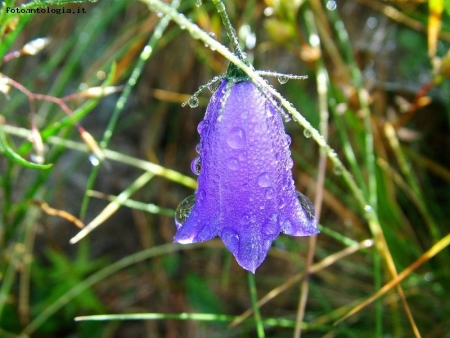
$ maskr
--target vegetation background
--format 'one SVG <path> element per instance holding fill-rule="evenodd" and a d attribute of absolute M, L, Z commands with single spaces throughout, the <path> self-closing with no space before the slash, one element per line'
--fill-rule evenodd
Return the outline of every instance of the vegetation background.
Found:
<path fill-rule="evenodd" d="M 308 126 L 293 120 L 284 125 L 292 138 L 293 172 L 297 187 L 314 201 L 320 216 L 321 234 L 315 239 L 280 236 L 255 276 L 261 316 L 252 316 L 252 299 L 247 277 L 218 239 L 191 247 L 172 244 L 175 228 L 173 218 L 178 203 L 195 190 L 195 177 L 189 170 L 199 138 L 196 128 L 203 116 L 210 94 L 205 90 L 197 108 L 180 107 L 198 87 L 226 70 L 229 61 L 178 24 L 165 23 L 165 12 L 148 10 L 149 1 L 101 0 L 96 3 L 64 0 L 4 1 L 0 10 L 0 218 L 0 337 L 261 337 L 261 324 L 267 337 L 303 336 L 308 337 L 450 337 L 449 231 L 450 179 L 450 4 L 442 0 L 387 1 L 373 0 L 272 0 L 224 1 L 227 12 L 254 68 L 310 77 L 304 81 L 268 80 L 327 139 L 335 154 L 318 145 Z M 219 15 L 212 1 L 182 0 L 177 10 L 224 45 L 229 43 Z M 76 316 L 145 313 L 150 320 L 74 321 Z M 7 13 L 7 8 L 56 8 L 67 13 L 27 14 Z M 356 307 L 387 284 L 386 292 L 363 308 Z M 334 325 L 353 308 L 356 313 Z M 340 158 L 348 172 L 335 163 Z M 53 163 L 50 169 L 35 165 Z M 392 284 L 401 277 L 401 288 Z M 77 226 L 86 226 L 83 234 Z"/>

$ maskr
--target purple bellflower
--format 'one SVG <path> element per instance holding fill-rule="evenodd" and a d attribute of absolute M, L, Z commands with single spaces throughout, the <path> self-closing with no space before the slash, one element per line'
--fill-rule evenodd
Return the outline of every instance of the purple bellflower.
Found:
<path fill-rule="evenodd" d="M 315 211 L 313 205 L 307 197 L 296 191 L 291 171 L 293 164 L 289 149 L 291 139 L 285 132 L 279 108 L 274 107 L 274 100 L 260 90 L 247 78 L 226 77 L 221 83 L 209 102 L 204 120 L 199 123 L 198 130 L 201 140 L 197 148 L 200 156 L 194 159 L 191 166 L 192 171 L 198 175 L 198 191 L 182 201 L 177 210 L 175 220 L 177 230 L 174 241 L 183 244 L 206 241 L 218 236 L 235 257 L 239 265 L 253 273 L 264 260 L 273 242 L 281 232 L 293 236 L 308 236 L 317 234 Z"/>

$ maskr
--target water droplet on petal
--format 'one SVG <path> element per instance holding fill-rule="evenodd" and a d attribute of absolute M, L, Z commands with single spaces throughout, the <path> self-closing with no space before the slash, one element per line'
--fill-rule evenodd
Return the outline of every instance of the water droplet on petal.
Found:
<path fill-rule="evenodd" d="M 307 217 L 310 221 L 314 220 L 315 216 L 315 210 L 313 205 L 309 198 L 307 197 L 303 194 L 298 191 L 296 191 L 297 197 L 301 205 L 301 206 Z"/>
<path fill-rule="evenodd" d="M 290 156 L 287 161 L 286 165 L 288 169 L 292 169 L 293 168 L 293 164 L 294 164 L 292 159 Z"/>
<path fill-rule="evenodd" d="M 264 225 L 263 224 L 262 230 L 264 234 L 273 236 L 274 235 L 278 235 L 281 229 L 280 224 L 278 220 L 278 216 L 277 214 L 273 214 L 267 221 Z"/>
<path fill-rule="evenodd" d="M 189 106 L 192 108 L 194 108 L 198 106 L 199 105 L 199 101 L 197 97 L 193 96 L 192 95 L 188 101 Z"/>
<path fill-rule="evenodd" d="M 199 144 L 201 143 L 197 144 L 195 148 L 196 152 L 200 154 L 201 150 L 201 144 Z"/>
<path fill-rule="evenodd" d="M 237 232 L 233 229 L 229 227 L 226 228 L 224 228 L 220 233 L 220 237 L 224 243 L 233 254 L 237 254 L 239 251 L 239 236 Z"/>
<path fill-rule="evenodd" d="M 270 176 L 269 173 L 265 172 L 261 174 L 260 174 L 257 179 L 258 185 L 261 187 L 268 187 L 271 185 L 272 181 Z"/>
<path fill-rule="evenodd" d="M 284 75 L 280 75 L 279 77 L 278 75 L 278 80 L 280 84 L 284 84 L 288 82 L 289 78 L 288 76 Z"/>
<path fill-rule="evenodd" d="M 240 149 L 244 147 L 246 142 L 246 137 L 245 132 L 242 128 L 238 127 L 233 127 L 228 134 L 227 139 L 227 143 L 231 148 L 236 149 Z"/>
<path fill-rule="evenodd" d="M 204 190 L 202 189 L 203 190 L 198 190 L 196 194 L 196 199 L 200 202 L 204 200 L 206 196 L 206 194 Z"/>
<path fill-rule="evenodd" d="M 209 127 L 209 121 L 205 120 L 202 120 L 198 125 L 197 130 L 200 135 L 202 135 L 202 133 L 206 133 Z"/>
<path fill-rule="evenodd" d="M 265 194 L 265 198 L 267 199 L 271 199 L 274 198 L 275 194 L 275 190 L 271 187 L 268 187 L 266 190 Z"/>
<path fill-rule="evenodd" d="M 186 197 L 179 205 L 176 210 L 175 215 L 175 222 L 178 229 L 183 225 L 190 215 L 195 205 L 195 199 L 196 201 L 195 195 L 191 195 L 187 197 Z"/>
<path fill-rule="evenodd" d="M 250 223 L 250 218 L 251 218 L 250 214 L 246 214 L 248 213 L 244 214 L 243 214 L 240 220 L 240 224 L 245 225 L 249 223 Z"/>
<path fill-rule="evenodd" d="M 240 166 L 239 161 L 235 158 L 229 158 L 227 162 L 227 165 L 229 169 L 234 170 L 238 170 Z"/>
<path fill-rule="evenodd" d="M 287 134 L 285 138 L 287 146 L 289 146 L 290 145 L 292 140 L 290 136 L 288 135 Z"/>
<path fill-rule="evenodd" d="M 201 158 L 199 157 L 197 157 L 193 159 L 191 163 L 191 170 L 196 176 L 200 175 L 201 169 Z"/>
<path fill-rule="evenodd" d="M 267 125 L 264 121 L 263 123 L 259 123 L 255 125 L 255 132 L 258 133 L 265 133 L 267 130 Z"/>
<path fill-rule="evenodd" d="M 281 196 L 278 202 L 278 205 L 279 209 L 283 209 L 286 205 L 286 198 L 282 196 Z"/>
<path fill-rule="evenodd" d="M 310 138 L 312 135 L 310 131 L 306 129 L 305 128 L 303 133 L 306 138 Z"/>

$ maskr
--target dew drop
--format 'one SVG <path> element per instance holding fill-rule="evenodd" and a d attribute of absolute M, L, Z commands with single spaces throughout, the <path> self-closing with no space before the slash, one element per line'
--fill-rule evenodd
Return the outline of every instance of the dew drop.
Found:
<path fill-rule="evenodd" d="M 264 121 L 263 123 L 257 123 L 255 126 L 255 132 L 258 133 L 263 133 L 267 132 L 267 125 Z"/>
<path fill-rule="evenodd" d="M 328 0 L 326 4 L 326 8 L 331 11 L 335 10 L 337 7 L 336 1 L 332 0 Z"/>
<path fill-rule="evenodd" d="M 194 108 L 198 106 L 199 105 L 199 101 L 197 97 L 193 96 L 192 95 L 188 101 L 189 106 L 192 108 Z"/>
<path fill-rule="evenodd" d="M 310 221 L 314 220 L 315 216 L 315 210 L 313 205 L 309 198 L 307 197 L 303 194 L 298 191 L 296 191 L 296 194 L 301 206 L 307 217 Z"/>
<path fill-rule="evenodd" d="M 202 0 L 196 0 L 196 5 L 195 3 L 196 7 L 200 7 L 202 4 Z"/>
<path fill-rule="evenodd" d="M 279 77 L 278 75 L 278 80 L 280 84 L 284 84 L 288 82 L 289 78 L 288 76 L 284 75 L 280 75 Z"/>
<path fill-rule="evenodd" d="M 209 121 L 205 120 L 202 120 L 198 125 L 197 130 L 200 135 L 203 133 L 206 133 L 209 127 Z"/>
<path fill-rule="evenodd" d="M 240 149 L 244 147 L 246 142 L 246 140 L 245 131 L 241 128 L 237 127 L 233 127 L 228 134 L 227 139 L 227 143 L 231 148 L 236 149 Z"/>
<path fill-rule="evenodd" d="M 99 159 L 98 158 L 98 157 L 93 154 L 91 154 L 90 156 L 89 154 L 89 159 L 90 163 L 94 166 L 98 166 L 100 163 Z"/>
<path fill-rule="evenodd" d="M 201 150 L 201 144 L 200 143 L 196 145 L 195 149 L 198 154 L 200 154 Z"/>
<path fill-rule="evenodd" d="M 218 13 L 223 12 L 226 10 L 225 5 L 221 2 L 219 2 L 216 7 Z"/>
<path fill-rule="evenodd" d="M 196 176 L 200 175 L 201 169 L 201 159 L 198 155 L 198 157 L 194 158 L 191 163 L 191 170 Z"/>
<path fill-rule="evenodd" d="M 289 169 L 292 169 L 293 167 L 294 162 L 293 161 L 291 157 L 289 157 L 286 163 L 286 167 Z"/>
<path fill-rule="evenodd" d="M 267 221 L 262 228 L 262 232 L 267 235 L 271 236 L 276 235 L 278 235 L 280 231 L 280 225 L 278 221 L 278 216 L 277 214 L 273 214 Z"/>
<path fill-rule="evenodd" d="M 342 169 L 338 166 L 335 165 L 333 168 L 333 173 L 336 175 L 341 175 L 342 173 Z"/>
<path fill-rule="evenodd" d="M 369 205 L 365 205 L 364 209 L 366 213 L 367 211 L 368 213 L 372 211 L 372 207 Z"/>
<path fill-rule="evenodd" d="M 247 213 L 243 215 L 242 216 L 240 220 L 240 224 L 243 225 L 249 224 L 250 222 L 251 217 L 249 213 L 248 215 Z"/>
<path fill-rule="evenodd" d="M 207 86 L 210 92 L 213 93 L 217 90 L 218 87 L 220 82 L 219 81 L 216 81 L 209 83 Z M 204 47 L 208 47 L 210 46 L 206 46 Z"/>
<path fill-rule="evenodd" d="M 227 165 L 230 170 L 238 170 L 240 166 L 239 163 L 239 161 L 235 158 L 229 158 L 227 162 Z"/>
<path fill-rule="evenodd" d="M 197 198 L 199 202 L 203 201 L 205 199 L 206 195 L 205 191 L 202 189 L 203 190 L 198 190 L 196 194 Z"/>
<path fill-rule="evenodd" d="M 292 141 L 290 136 L 288 135 L 286 135 L 286 138 L 285 138 L 287 146 L 289 146 L 290 145 Z"/>
<path fill-rule="evenodd" d="M 180 228 L 188 218 L 190 215 L 195 205 L 195 195 L 191 195 L 187 197 L 179 204 L 179 205 L 176 210 L 175 215 L 175 221 L 177 228 Z"/>
<path fill-rule="evenodd" d="M 233 229 L 229 227 L 226 227 L 228 228 L 224 228 L 220 233 L 220 236 L 225 245 L 226 245 L 231 252 L 236 253 L 239 251 L 239 236 L 237 232 Z"/>
<path fill-rule="evenodd" d="M 310 131 L 306 129 L 304 129 L 303 133 L 306 138 L 310 138 L 312 135 Z"/>
<path fill-rule="evenodd" d="M 192 38 L 197 39 L 199 39 L 200 36 L 198 31 L 194 29 L 190 29 L 189 31 L 192 37 Z"/>
<path fill-rule="evenodd" d="M 269 187 L 271 184 L 271 178 L 269 174 L 270 173 L 265 172 L 261 174 L 260 174 L 257 179 L 258 185 L 261 187 Z"/>
<path fill-rule="evenodd" d="M 161 18 L 163 15 L 164 14 L 160 11 L 157 11 L 156 13 L 159 18 Z"/>
<path fill-rule="evenodd" d="M 268 187 L 266 190 L 265 194 L 265 198 L 270 200 L 271 198 L 272 200 L 275 196 L 275 191 L 272 187 Z"/>
<path fill-rule="evenodd" d="M 286 205 L 286 198 L 282 196 L 281 196 L 278 202 L 278 205 L 279 209 L 283 209 Z"/>

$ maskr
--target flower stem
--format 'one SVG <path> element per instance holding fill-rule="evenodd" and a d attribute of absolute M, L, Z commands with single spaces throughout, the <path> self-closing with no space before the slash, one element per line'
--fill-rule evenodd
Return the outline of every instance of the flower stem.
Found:
<path fill-rule="evenodd" d="M 248 278 L 249 288 L 252 304 L 255 321 L 256 325 L 257 335 L 258 338 L 264 338 L 265 336 L 263 324 L 259 308 L 258 303 L 256 288 L 255 278 L 254 274 L 249 272 L 248 274 Z"/>
<path fill-rule="evenodd" d="M 226 10 L 225 6 L 221 0 L 212 0 L 212 1 L 216 7 L 218 12 L 220 16 L 229 39 L 233 47 L 235 53 L 239 59 L 245 62 L 246 57 L 241 48 L 238 40 L 236 32 L 232 25 Z"/>

